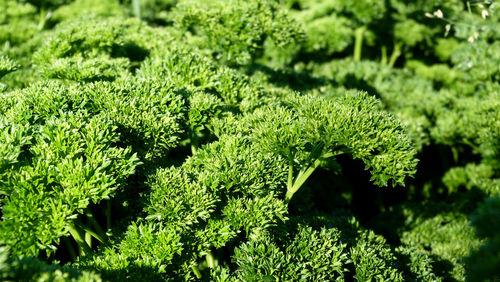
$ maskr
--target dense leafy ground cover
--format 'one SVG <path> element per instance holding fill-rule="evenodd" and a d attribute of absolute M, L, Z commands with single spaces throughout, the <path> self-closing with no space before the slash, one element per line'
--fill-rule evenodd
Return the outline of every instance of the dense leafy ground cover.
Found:
<path fill-rule="evenodd" d="M 0 280 L 112 280 L 329 281 L 333 280 L 448 281 L 494 281 L 500 277 L 500 5 L 490 1 L 432 0 L 372 0 L 356 1 L 334 0 L 124 0 L 0 0 Z"/>

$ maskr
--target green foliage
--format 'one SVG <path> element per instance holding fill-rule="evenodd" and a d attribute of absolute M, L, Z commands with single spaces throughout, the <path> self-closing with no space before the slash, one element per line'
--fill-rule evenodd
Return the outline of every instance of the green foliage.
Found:
<path fill-rule="evenodd" d="M 252 84 L 247 77 L 236 71 L 223 66 L 218 66 L 211 59 L 201 55 L 195 50 L 191 50 L 187 48 L 172 48 L 172 50 L 165 50 L 166 58 L 160 57 L 148 58 L 140 69 L 137 70 L 137 76 L 144 79 L 148 79 L 152 77 L 159 79 L 166 79 L 172 82 L 174 86 L 180 89 L 184 88 L 193 93 L 191 96 L 193 108 L 208 107 L 209 115 L 203 118 L 210 120 L 213 113 L 218 110 L 223 111 L 233 111 L 240 112 L 250 111 L 262 104 L 262 90 L 257 86 Z M 193 124 L 193 126 L 203 126 L 207 124 Z M 209 99 L 211 105 L 206 105 Z M 191 114 L 197 115 L 194 111 Z M 200 102 L 200 106 L 195 104 Z"/>
<path fill-rule="evenodd" d="M 498 230 L 498 224 L 500 208 L 500 198 L 497 192 L 496 196 L 487 199 L 479 205 L 478 209 L 474 213 L 471 218 L 472 224 L 476 229 L 476 233 L 480 238 L 484 238 L 486 242 L 478 249 L 471 253 L 467 260 L 468 279 L 475 280 L 499 279 L 498 266 L 500 263 L 500 259 L 498 255 L 500 251 L 500 238 Z"/>
<path fill-rule="evenodd" d="M 129 4 L 129 9 L 131 14 L 136 17 L 152 23 L 162 25 L 173 22 L 171 16 L 169 12 L 172 10 L 179 1 L 177 0 L 143 0 L 139 1 L 135 0 L 128 0 Z"/>
<path fill-rule="evenodd" d="M 300 39 L 301 35 L 299 26 L 286 16 L 285 12 L 273 1 L 265 0 L 239 1 L 228 1 L 218 0 L 216 1 L 200 1 L 196 2 L 182 1 L 177 5 L 175 11 L 175 23 L 181 28 L 195 30 L 203 39 L 202 47 L 207 48 L 215 59 L 230 65 L 244 65 L 252 62 L 262 48 L 262 45 L 267 38 L 271 39 L 278 46 L 283 46 Z"/>
<path fill-rule="evenodd" d="M 156 281 L 323 280 L 494 281 L 500 269 L 498 227 L 500 176 L 499 38 L 499 5 L 493 1 L 422 1 L 230 0 L 24 1 L 0 0 L 0 280 L 125 280 Z"/>
<path fill-rule="evenodd" d="M 91 105 L 92 110 L 101 112 L 115 122 L 121 134 L 122 142 L 132 146 L 144 161 L 167 156 L 170 150 L 178 146 L 184 131 L 186 111 L 185 101 L 183 95 L 169 84 L 158 80 L 148 80 L 129 78 L 116 83 L 98 82 L 87 85 L 82 89 Z"/>
<path fill-rule="evenodd" d="M 35 35 L 37 31 L 37 23 L 35 17 L 37 11 L 35 7 L 30 4 L 19 2 L 21 1 L 7 0 L 2 0 L 0 3 L 0 8 L 2 9 L 2 13 L 0 16 L 0 45 L 15 46 L 27 41 Z"/>
<path fill-rule="evenodd" d="M 402 241 L 407 245 L 414 246 L 418 249 L 427 253 L 435 256 L 439 259 L 451 262 L 451 267 L 443 263 L 440 267 L 440 271 L 444 272 L 452 278 L 459 280 L 464 280 L 466 275 L 463 263 L 463 259 L 468 256 L 471 251 L 477 249 L 481 242 L 474 235 L 474 229 L 470 226 L 470 222 L 465 216 L 458 214 L 439 214 L 439 215 L 426 219 L 422 217 L 417 217 L 408 224 L 412 228 L 402 234 Z"/>
<path fill-rule="evenodd" d="M 348 270 L 343 267 L 348 262 L 347 255 L 345 248 L 347 246 L 339 241 L 340 233 L 337 229 L 321 229 L 321 231 L 315 231 L 308 227 L 300 226 L 297 234 L 291 238 L 285 249 L 280 249 L 269 234 L 260 234 L 250 238 L 250 241 L 240 246 L 235 250 L 234 259 L 238 267 L 235 273 L 235 279 L 247 281 L 252 280 L 280 281 L 285 280 L 326 280 L 330 281 L 337 280 L 343 281 L 344 273 Z"/>
<path fill-rule="evenodd" d="M 166 35 L 158 32 L 135 19 L 123 19 L 115 18 L 101 19 L 93 17 L 83 18 L 69 22 L 57 29 L 53 37 L 49 40 L 34 54 L 35 62 L 39 64 L 45 75 L 50 78 L 58 78 L 79 81 L 114 80 L 137 67 L 137 64 L 144 60 L 161 40 L 167 40 Z"/>
<path fill-rule="evenodd" d="M 408 272 L 403 273 L 403 277 L 407 280 L 416 281 L 441 281 L 444 279 L 437 275 L 434 271 L 434 266 L 435 262 L 430 255 L 429 256 L 426 252 L 412 247 L 402 246 L 396 249 L 398 259 L 402 260 L 406 260 L 406 265 Z M 403 264 L 400 261 L 399 264 Z"/>
<path fill-rule="evenodd" d="M 392 179 L 394 184 L 401 184 L 406 175 L 411 174 L 416 164 L 413 158 L 414 152 L 405 137 L 397 133 L 400 129 L 390 116 L 378 111 L 377 104 L 374 100 L 362 94 L 338 100 L 329 101 L 325 99 L 311 96 L 299 97 L 293 97 L 288 101 L 289 107 L 272 107 L 263 111 L 256 112 L 247 123 L 257 125 L 252 133 L 253 137 L 265 151 L 276 153 L 289 162 L 288 190 L 287 199 L 290 200 L 292 195 L 297 191 L 314 169 L 321 165 L 322 161 L 343 153 L 349 154 L 356 159 L 361 159 L 372 174 L 371 180 L 380 186 L 387 185 L 388 180 Z M 378 132 L 372 136 L 372 128 L 378 128 Z M 370 157 L 375 150 L 378 154 L 375 159 Z M 398 162 L 399 166 L 394 167 L 388 163 Z M 299 171 L 296 178 L 295 171 Z"/>
<path fill-rule="evenodd" d="M 8 58 L 9 57 L 0 56 L 0 78 L 11 72 L 17 70 L 18 66 L 15 62 Z"/>
<path fill-rule="evenodd" d="M 60 237 L 67 235 L 75 219 L 92 203 L 96 204 L 102 200 L 111 197 L 128 175 L 132 174 L 138 163 L 137 157 L 131 154 L 129 149 L 118 148 L 112 144 L 118 140 L 115 127 L 109 126 L 110 121 L 98 116 L 90 117 L 84 113 L 60 113 L 59 117 L 51 117 L 46 119 L 43 125 L 30 127 L 24 139 L 15 138 L 21 134 L 12 129 L 4 142 L 10 141 L 7 146 L 18 149 L 10 158 L 11 160 L 19 151 L 19 147 L 31 139 L 28 146 L 23 146 L 17 159 L 7 161 L 8 173 L 2 180 L 1 194 L 6 196 L 2 201 L 3 220 L 0 225 L 3 234 L 1 242 L 11 246 L 13 253 L 35 255 L 41 250 L 49 252 L 55 249 L 54 242 L 59 242 Z M 17 124 L 7 123 L 8 127 L 15 128 Z M 17 234 L 27 234 L 21 238 Z"/>
<path fill-rule="evenodd" d="M 75 0 L 65 5 L 60 7 L 53 12 L 50 20 L 54 22 L 60 22 L 66 20 L 72 20 L 81 16 L 86 15 L 98 17 L 115 17 L 124 16 L 126 12 L 125 11 L 124 7 L 120 5 L 120 1 L 116 0 L 108 0 L 104 1 L 94 0 Z"/>
<path fill-rule="evenodd" d="M 372 232 L 363 232 L 357 239 L 356 245 L 350 250 L 352 259 L 355 266 L 355 273 L 354 278 L 361 281 L 374 280 L 381 280 L 402 281 L 403 279 L 401 272 L 397 270 L 396 262 L 397 258 L 391 250 L 387 246 L 384 238 L 375 234 Z"/>
<path fill-rule="evenodd" d="M 101 277 L 93 272 L 83 271 L 69 267 L 62 267 L 56 264 L 49 265 L 35 258 L 9 257 L 9 252 L 7 248 L 1 246 L 0 251 L 0 278 L 5 281 L 82 281 L 80 282 L 95 281 L 97 282 L 102 281 Z"/>

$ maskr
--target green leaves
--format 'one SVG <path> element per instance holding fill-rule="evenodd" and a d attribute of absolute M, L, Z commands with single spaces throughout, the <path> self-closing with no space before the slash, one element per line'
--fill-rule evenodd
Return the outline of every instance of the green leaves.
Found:
<path fill-rule="evenodd" d="M 384 238 L 373 233 L 373 232 L 368 231 L 362 233 L 358 239 L 356 245 L 351 250 L 351 257 L 356 269 L 356 274 L 353 276 L 358 280 L 362 281 L 369 280 L 380 280 L 403 281 L 403 277 L 400 271 L 398 271 L 396 264 L 396 257 L 387 246 Z"/>
<path fill-rule="evenodd" d="M 498 103 L 498 18 L 495 5 L 473 3 L 469 12 L 460 0 L 446 1 L 241 0 L 25 1 L 0 0 L 0 60 L 0 77 L 5 86 L 0 92 L 0 244 L 11 250 L 0 250 L 0 278 L 19 279 L 28 274 L 39 280 L 101 279 L 85 269 L 98 272 L 106 280 L 364 280 L 391 280 L 492 279 L 496 265 L 497 236 L 485 226 L 493 222 L 498 210 L 497 195 L 500 185 L 500 133 Z M 437 207 L 425 202 L 407 206 L 408 200 L 428 199 L 430 194 L 443 204 Z M 407 181 L 410 189 L 375 189 L 371 186 L 404 186 Z M 33 256 L 50 263 L 61 261 L 69 267 L 47 266 Z M 417 159 L 421 159 L 420 173 L 416 173 Z M 481 256 L 490 260 L 481 265 Z M 386 219 L 377 224 L 375 217 Z"/>
<path fill-rule="evenodd" d="M 7 74 L 14 71 L 18 69 L 18 65 L 13 61 L 7 57 L 3 56 L 0 56 L 0 78 L 1 78 Z"/>
<path fill-rule="evenodd" d="M 149 161 L 167 156 L 170 150 L 178 146 L 184 133 L 186 118 L 186 103 L 183 95 L 169 83 L 154 79 L 148 80 L 130 78 L 116 83 L 100 82 L 87 85 L 82 89 L 94 111 L 101 112 L 116 123 L 121 134 L 122 142 L 132 146 L 142 159 Z"/>
<path fill-rule="evenodd" d="M 29 128 L 32 141 L 23 151 L 25 158 L 18 161 L 21 165 L 11 167 L 9 173 L 2 182 L 1 190 L 6 197 L 2 200 L 3 218 L 0 225 L 3 234 L 2 243 L 11 246 L 13 253 L 36 255 L 41 250 L 51 251 L 55 249 L 54 242 L 58 242 L 60 237 L 67 235 L 68 227 L 79 214 L 92 203 L 97 203 L 112 196 L 128 176 L 132 174 L 139 162 L 136 156 L 130 153 L 130 149 L 117 148 L 114 144 L 117 140 L 116 128 L 107 126 L 111 122 L 98 116 L 91 118 L 84 113 L 62 113 L 60 117 L 49 118 L 44 125 Z M 27 234 L 22 239 L 17 234 Z"/>
<path fill-rule="evenodd" d="M 320 97 L 292 95 L 283 101 L 288 107 L 278 106 L 265 107 L 252 114 L 244 117 L 240 124 L 249 124 L 249 136 L 259 149 L 266 153 L 276 154 L 288 162 L 289 168 L 287 201 L 295 193 L 315 169 L 320 165 L 322 160 L 344 153 L 349 154 L 356 159 L 361 159 L 372 174 L 372 180 L 379 186 L 387 185 L 389 179 L 393 180 L 392 185 L 403 184 L 405 177 L 414 173 L 416 162 L 414 158 L 415 152 L 400 126 L 391 116 L 379 111 L 377 101 L 363 93 L 341 99 L 328 100 Z"/>
<path fill-rule="evenodd" d="M 73 267 L 65 266 L 62 267 L 57 264 L 47 264 L 37 258 L 33 258 L 10 256 L 10 251 L 5 247 L 0 247 L 0 278 L 9 281 L 15 280 L 50 281 L 79 281 L 83 282 L 88 281 L 93 281 L 97 282 L 102 281 L 100 275 L 90 271 L 82 271 Z"/>
<path fill-rule="evenodd" d="M 175 23 L 181 28 L 186 30 L 191 29 L 197 30 L 196 34 L 201 36 L 203 40 L 202 47 L 209 50 L 215 59 L 232 66 L 245 65 L 252 62 L 261 50 L 265 40 L 269 38 L 279 46 L 283 46 L 300 39 L 301 33 L 299 26 L 287 17 L 285 12 L 273 1 L 263 0 L 241 1 L 231 2 L 218 0 L 197 2 L 181 1 L 177 6 L 174 12 L 175 16 Z"/>
<path fill-rule="evenodd" d="M 284 250 L 279 247 L 270 235 L 266 233 L 251 237 L 250 241 L 238 247 L 233 258 L 238 266 L 238 268 L 235 273 L 235 278 L 239 280 L 266 280 L 270 281 L 293 280 L 343 280 L 345 272 L 348 271 L 342 267 L 348 262 L 347 255 L 345 248 L 347 246 L 339 241 L 340 233 L 336 228 L 328 229 L 324 228 L 319 231 L 314 231 L 311 227 L 299 226 L 299 231 L 290 241 L 287 245 Z"/>
<path fill-rule="evenodd" d="M 35 62 L 41 66 L 46 77 L 66 79 L 78 81 L 114 80 L 132 70 L 151 53 L 160 41 L 168 38 L 165 34 L 146 26 L 138 20 L 117 18 L 101 19 L 94 17 L 84 17 L 61 26 L 53 35 L 35 54 Z"/>

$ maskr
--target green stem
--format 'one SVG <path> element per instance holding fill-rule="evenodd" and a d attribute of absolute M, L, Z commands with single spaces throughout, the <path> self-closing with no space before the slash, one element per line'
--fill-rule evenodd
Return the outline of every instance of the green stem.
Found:
<path fill-rule="evenodd" d="M 209 268 L 213 268 L 212 269 L 218 265 L 218 261 L 216 257 L 214 256 L 212 252 L 208 252 L 206 256 L 206 261 Z"/>
<path fill-rule="evenodd" d="M 93 215 L 90 211 L 91 210 L 87 210 L 86 213 L 85 213 L 90 223 L 99 235 L 100 236 L 104 238 L 105 236 L 106 238 L 106 234 L 104 231 L 95 219 Z"/>
<path fill-rule="evenodd" d="M 85 241 L 90 248 L 92 248 L 92 236 L 89 232 L 85 232 L 84 237 Z"/>
<path fill-rule="evenodd" d="M 287 186 L 287 190 L 290 190 L 292 188 L 293 184 L 293 158 L 291 154 L 289 156 L 289 166 L 288 177 Z"/>
<path fill-rule="evenodd" d="M 199 141 L 198 134 L 197 135 L 196 130 L 191 130 L 191 151 L 193 155 L 196 153 L 199 145 Z"/>
<path fill-rule="evenodd" d="M 192 155 L 196 154 L 197 150 L 197 146 L 192 143 L 191 145 L 191 149 Z"/>
<path fill-rule="evenodd" d="M 355 61 L 359 61 L 361 60 L 362 50 L 363 39 L 366 28 L 365 26 L 361 26 L 363 27 L 358 27 L 355 31 L 355 38 L 354 55 L 354 59 Z"/>
<path fill-rule="evenodd" d="M 71 235 L 77 243 L 79 247 L 79 254 L 81 255 L 85 255 L 86 251 L 88 253 L 91 253 L 91 248 L 90 248 L 82 237 L 79 231 L 76 226 L 77 225 L 70 225 L 69 227 L 69 231 Z"/>
<path fill-rule="evenodd" d="M 192 265 L 191 268 L 193 271 L 195 275 L 198 279 L 201 279 L 202 278 L 202 274 L 201 273 L 197 267 L 196 265 Z"/>
<path fill-rule="evenodd" d="M 315 170 L 321 163 L 323 160 L 331 157 L 335 155 L 337 155 L 333 153 L 325 153 L 320 157 L 315 160 L 307 169 L 300 171 L 294 183 L 291 188 L 287 190 L 285 197 L 285 201 L 288 203 L 290 202 L 293 196 L 302 186 Z"/>
<path fill-rule="evenodd" d="M 382 46 L 381 55 L 381 64 L 383 65 L 387 64 L 387 48 L 384 44 L 384 46 Z"/>
<path fill-rule="evenodd" d="M 38 26 L 38 30 L 43 30 L 44 26 L 45 28 L 47 14 L 46 11 L 45 5 L 45 1 L 42 1 L 42 3 L 40 9 L 39 22 Z"/>
<path fill-rule="evenodd" d="M 69 238 L 66 237 L 63 239 L 70 256 L 72 260 L 76 260 L 77 256 L 76 252 L 73 246 L 73 245 L 69 239 Z"/>
<path fill-rule="evenodd" d="M 104 244 L 106 244 L 106 240 L 101 236 L 92 230 L 88 227 L 82 224 L 77 224 L 77 226 L 87 233 L 85 235 L 89 234 L 88 235 L 93 237 L 99 241 L 100 242 Z M 91 246 L 90 243 L 89 246 Z"/>
<path fill-rule="evenodd" d="M 458 148 L 452 147 L 452 149 L 453 159 L 455 163 L 458 163 L 458 159 L 459 153 L 457 149 Z"/>
<path fill-rule="evenodd" d="M 106 215 L 106 226 L 107 230 L 110 230 L 111 228 L 111 199 L 109 199 L 107 200 Z"/>
<path fill-rule="evenodd" d="M 319 160 L 318 158 L 313 164 L 304 171 L 301 171 L 297 177 L 291 189 L 287 190 L 286 197 L 285 195 L 285 200 L 286 202 L 290 202 L 293 196 L 300 188 L 305 182 L 307 179 L 314 171 L 319 165 L 321 162 L 320 158 Z"/>
<path fill-rule="evenodd" d="M 398 42 L 394 44 L 394 48 L 390 58 L 389 65 L 391 67 L 393 67 L 395 64 L 398 58 L 401 55 L 402 51 L 401 53 L 402 44 Z"/>
<path fill-rule="evenodd" d="M 141 17 L 141 7 L 140 0 L 132 0 L 132 3 L 134 15 L 135 17 L 140 19 Z"/>

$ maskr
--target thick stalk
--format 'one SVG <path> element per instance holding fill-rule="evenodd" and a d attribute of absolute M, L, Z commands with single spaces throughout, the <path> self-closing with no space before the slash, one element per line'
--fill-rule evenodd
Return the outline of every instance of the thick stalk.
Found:
<path fill-rule="evenodd" d="M 198 279 L 201 279 L 202 277 L 202 275 L 200 271 L 197 267 L 196 265 L 192 265 L 191 268 L 193 271 L 195 275 Z"/>
<path fill-rule="evenodd" d="M 458 163 L 459 153 L 456 147 L 452 147 L 451 151 L 452 150 L 453 159 L 455 163 Z"/>
<path fill-rule="evenodd" d="M 41 2 L 39 18 L 38 30 L 42 30 L 44 28 L 46 21 L 47 14 L 45 5 L 45 1 L 43 1 Z"/>
<path fill-rule="evenodd" d="M 92 236 L 89 232 L 85 232 L 84 238 L 87 245 L 91 248 L 92 248 Z"/>
<path fill-rule="evenodd" d="M 99 235 L 100 236 L 104 238 L 106 237 L 106 233 L 104 231 L 98 223 L 93 216 L 93 214 L 89 211 L 91 210 L 87 210 L 85 214 L 86 214 L 87 218 L 92 226 L 96 231 Z"/>
<path fill-rule="evenodd" d="M 69 231 L 71 235 L 77 243 L 79 247 L 79 255 L 85 255 L 85 253 L 91 253 L 91 248 L 90 248 L 82 237 L 79 230 L 77 229 L 76 225 L 70 225 L 69 227 Z"/>
<path fill-rule="evenodd" d="M 110 230 L 111 228 L 111 199 L 109 199 L 107 200 L 106 215 L 106 226 L 107 230 Z"/>
<path fill-rule="evenodd" d="M 398 42 L 394 44 L 394 48 L 389 61 L 389 66 L 392 67 L 394 66 L 397 60 L 401 54 L 402 52 L 401 53 L 402 44 Z"/>
<path fill-rule="evenodd" d="M 307 179 L 314 171 L 319 165 L 321 162 L 318 158 L 314 163 L 305 170 L 300 172 L 291 188 L 292 189 L 288 189 L 286 194 L 285 199 L 286 202 L 290 202 L 293 196 L 300 188 L 305 182 Z"/>
<path fill-rule="evenodd" d="M 206 260 L 208 267 L 213 269 L 214 267 L 218 266 L 218 261 L 216 257 L 215 257 L 211 251 L 209 252 L 208 252 L 206 256 Z"/>
<path fill-rule="evenodd" d="M 135 17 L 140 19 L 141 17 L 141 7 L 140 0 L 132 0 L 132 4 L 133 12 Z"/>
<path fill-rule="evenodd" d="M 293 162 L 293 158 L 290 153 L 289 158 L 289 167 L 288 176 L 287 187 L 287 191 L 291 189 L 293 185 L 293 168 L 294 170 Z"/>
<path fill-rule="evenodd" d="M 66 237 L 63 239 L 70 256 L 72 260 L 76 260 L 77 256 L 77 254 L 69 238 Z"/>
<path fill-rule="evenodd" d="M 101 236 L 88 227 L 82 224 L 78 224 L 77 226 L 87 233 L 85 235 L 89 234 L 88 235 L 93 237 L 99 241 L 100 242 L 104 244 L 106 243 L 105 238 Z M 91 246 L 90 243 L 89 246 Z"/>
<path fill-rule="evenodd" d="M 329 153 L 325 153 L 320 157 L 318 158 L 306 169 L 299 172 L 294 183 L 289 190 L 288 188 L 285 196 L 285 200 L 288 204 L 290 202 L 293 196 L 302 186 L 312 174 L 321 163 L 324 159 L 325 159 L 329 158 L 337 154 Z"/>
<path fill-rule="evenodd" d="M 196 154 L 197 150 L 197 146 L 192 143 L 191 145 L 191 149 L 192 155 Z"/>
<path fill-rule="evenodd" d="M 363 27 L 358 27 L 355 31 L 355 38 L 354 55 L 354 59 L 355 61 L 359 61 L 361 60 L 362 50 L 363 39 L 366 28 L 365 26 L 361 26 Z"/>
<path fill-rule="evenodd" d="M 197 152 L 199 144 L 199 138 L 197 133 L 196 130 L 191 130 L 191 151 L 193 155 Z"/>
<path fill-rule="evenodd" d="M 381 64 L 383 65 L 387 64 L 388 59 L 387 56 L 387 48 L 386 46 L 382 46 L 381 53 Z"/>

